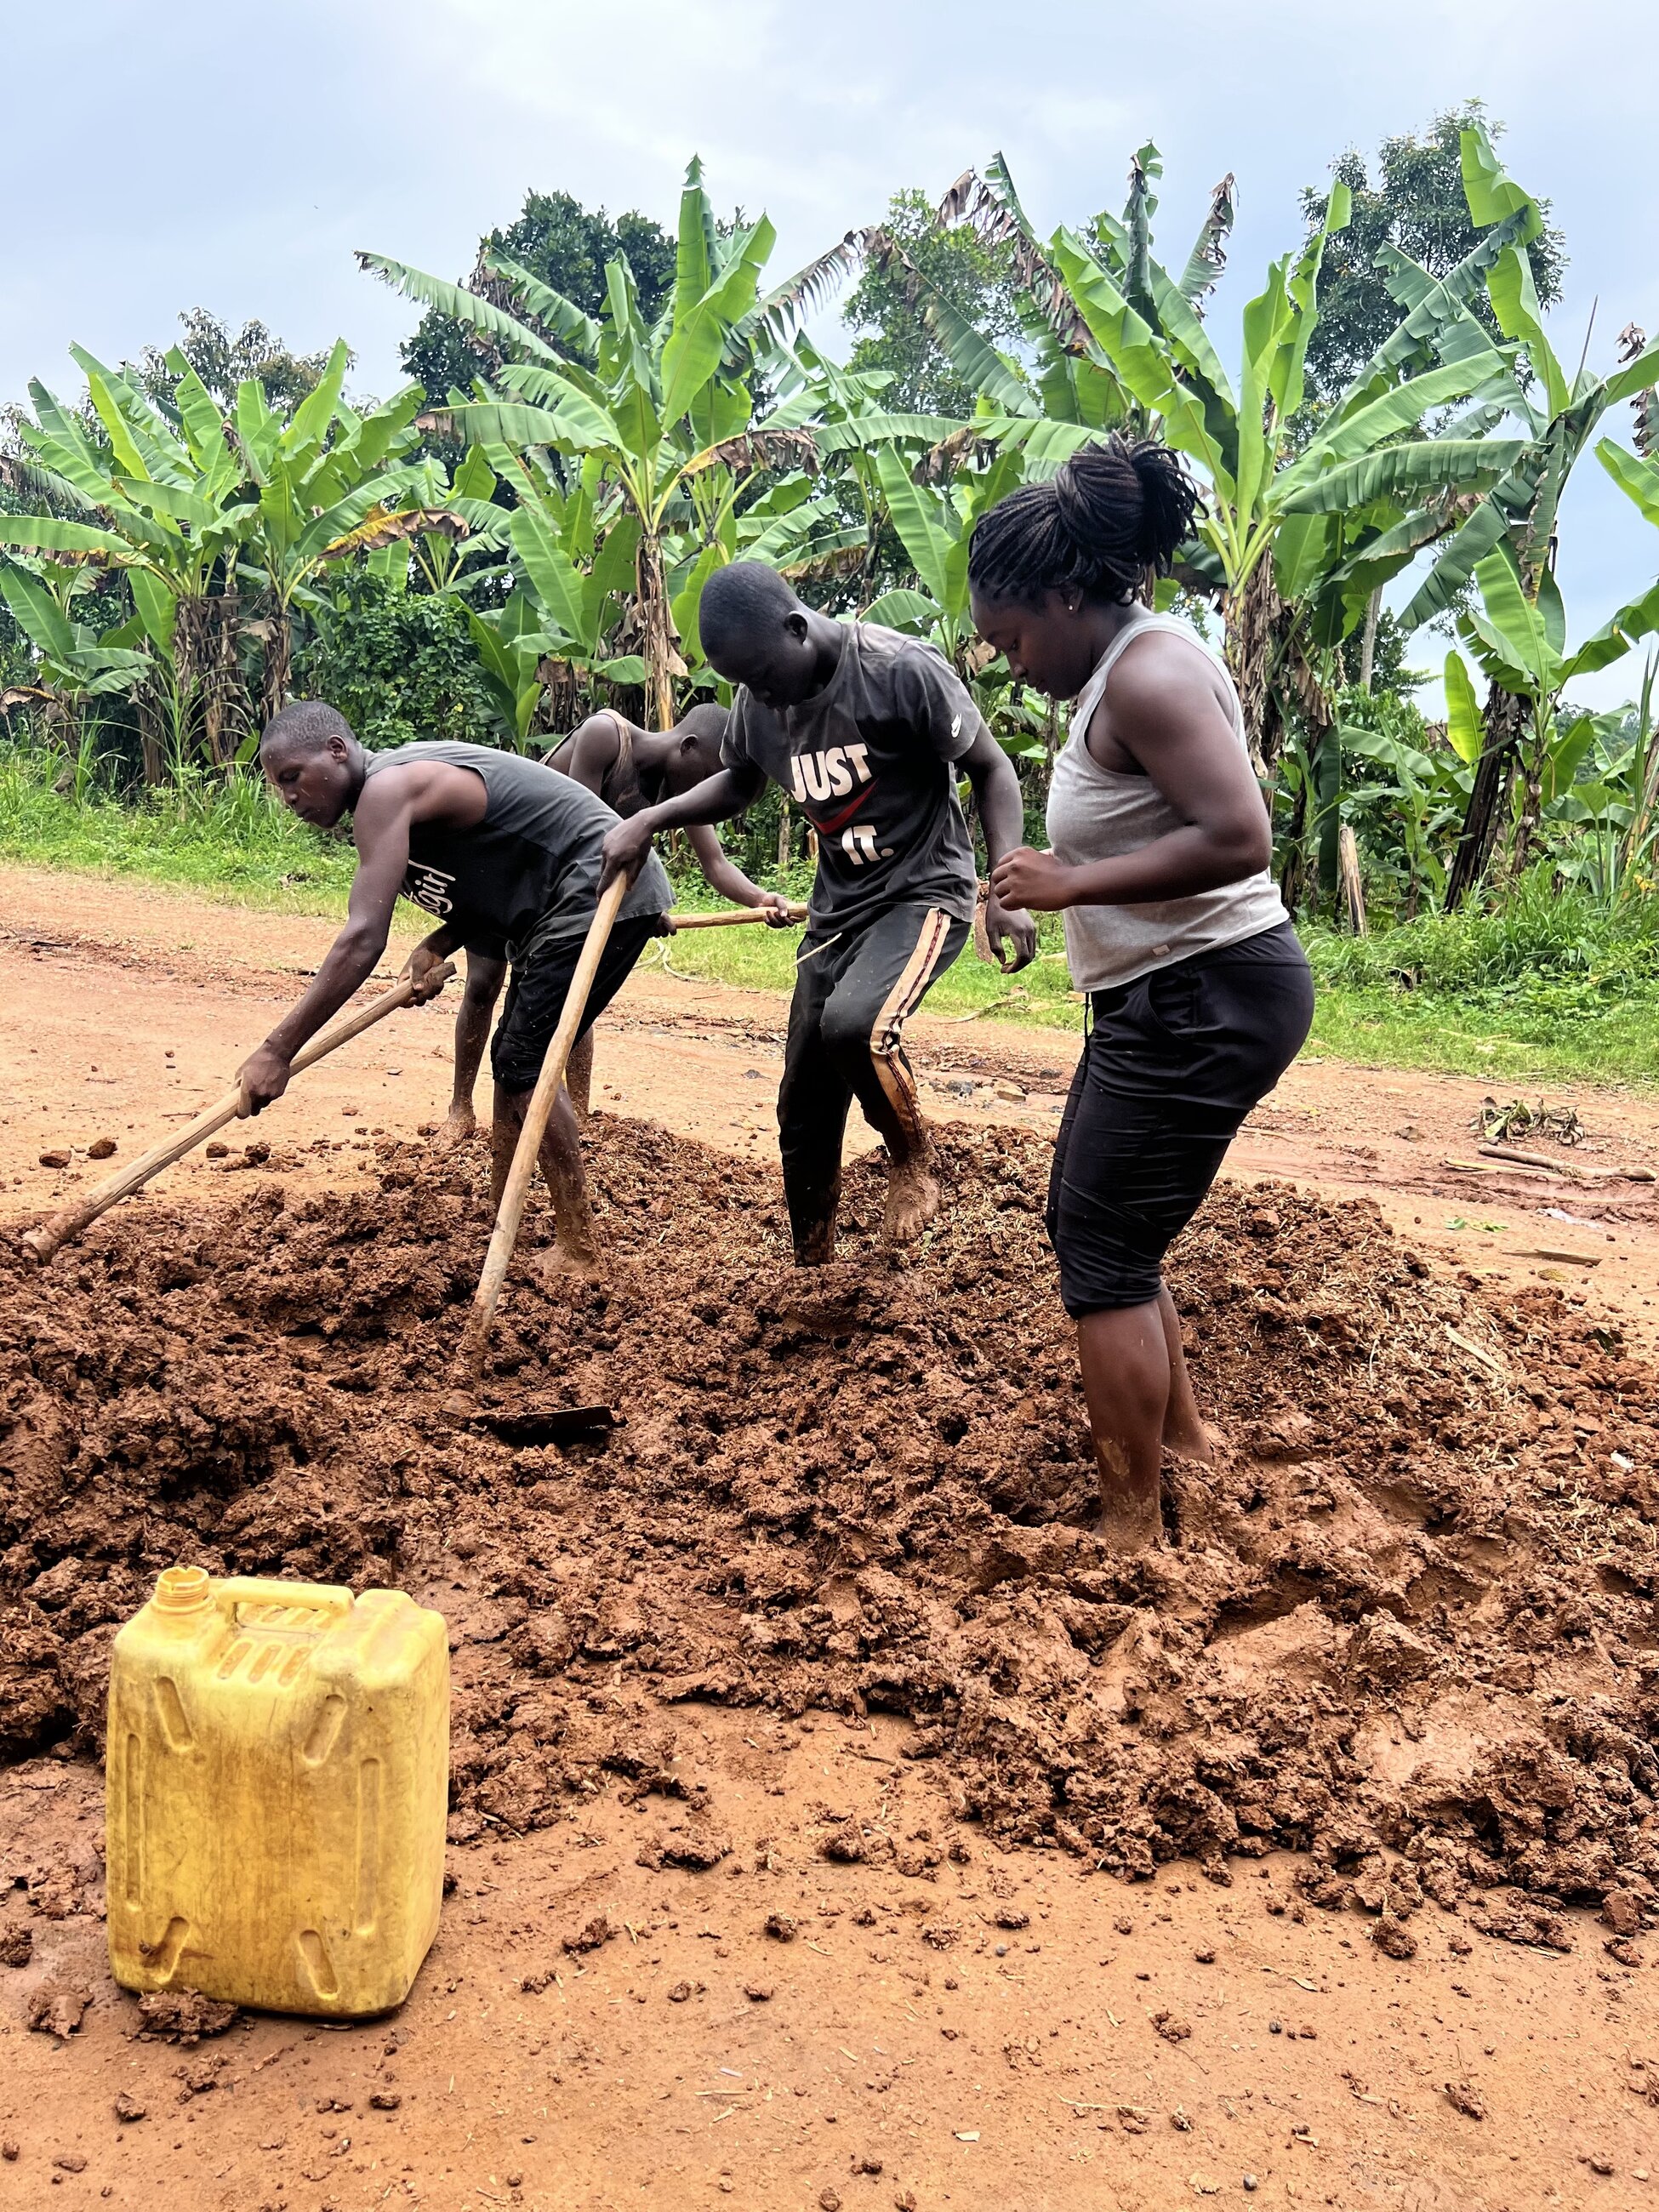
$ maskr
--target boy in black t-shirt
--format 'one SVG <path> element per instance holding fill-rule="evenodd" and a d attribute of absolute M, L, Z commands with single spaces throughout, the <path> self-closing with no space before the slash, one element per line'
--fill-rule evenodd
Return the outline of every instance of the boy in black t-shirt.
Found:
<path fill-rule="evenodd" d="M 914 1077 L 902 1048 L 902 1024 L 966 942 L 978 893 L 972 843 L 956 793 L 958 772 L 973 784 L 991 864 L 1022 842 L 1022 805 L 1016 775 L 949 665 L 933 646 L 872 625 L 842 623 L 802 605 L 775 572 L 756 562 L 717 569 L 702 592 L 698 620 L 703 648 L 718 673 L 738 686 L 717 775 L 621 824 L 605 842 L 605 878 L 640 866 L 656 830 L 725 821 L 750 805 L 769 775 L 802 809 L 818 836 L 817 871 L 792 1006 L 779 1113 L 783 1174 L 798 1261 L 812 1264 L 832 1255 L 846 1115 L 854 1096 L 890 1155 L 885 1233 L 893 1243 L 914 1242 L 938 1210 L 939 1194 Z M 1024 966 L 1036 951 L 1035 924 L 990 898 L 985 922 L 994 947 L 1012 941 L 1011 969 Z"/>

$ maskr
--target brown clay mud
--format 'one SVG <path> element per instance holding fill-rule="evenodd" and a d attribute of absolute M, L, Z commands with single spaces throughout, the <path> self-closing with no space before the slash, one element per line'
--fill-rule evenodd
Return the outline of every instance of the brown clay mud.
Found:
<path fill-rule="evenodd" d="M 576 1818 L 609 1774 L 662 1800 L 654 1845 L 665 1864 L 712 1865 L 724 1851 L 718 1807 L 675 1774 L 678 1703 L 904 1716 L 907 1758 L 935 1761 L 954 1811 L 1002 1843 L 1050 1847 L 1132 1877 L 1184 1855 L 1225 1881 L 1231 1862 L 1291 1847 L 1316 1902 L 1364 1905 L 1403 1955 L 1421 1899 L 1474 1901 L 1494 1933 L 1552 1942 L 1559 1907 L 1659 1881 L 1658 1376 L 1548 1285 L 1504 1292 L 1432 1271 L 1362 1201 L 1328 1205 L 1279 1185 L 1218 1188 L 1172 1259 L 1200 1400 L 1231 1443 L 1218 1467 L 1170 1469 L 1167 1550 L 1125 1564 L 1088 1533 L 1095 1484 L 1073 1351 L 1040 1222 L 1046 1147 L 1015 1132 L 945 1139 L 939 1221 L 910 1253 L 880 1250 L 882 1178 L 868 1165 L 849 1171 L 842 1260 L 817 1272 L 791 1268 L 776 1176 L 640 1123 L 596 1115 L 586 1147 L 611 1278 L 605 1287 L 543 1290 L 527 1265 L 551 1232 L 544 1212 L 529 1222 L 481 1390 L 456 1390 L 450 1364 L 488 1237 L 483 1145 L 451 1157 L 383 1140 L 377 1189 L 315 1193 L 256 1169 L 212 1212 L 139 1200 L 41 1273 L 0 1245 L 0 1758 L 98 1746 L 110 1638 L 168 1564 L 404 1587 L 449 1615 L 457 1647 L 453 1839 Z M 858 1823 L 826 1828 L 830 1856 L 881 1863 L 913 1847 Z"/>

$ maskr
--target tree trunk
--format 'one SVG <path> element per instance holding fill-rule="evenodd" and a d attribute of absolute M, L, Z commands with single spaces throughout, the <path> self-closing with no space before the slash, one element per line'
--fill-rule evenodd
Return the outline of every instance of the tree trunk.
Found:
<path fill-rule="evenodd" d="M 1318 855 L 1317 882 L 1320 897 L 1334 909 L 1339 895 L 1339 852 L 1343 777 L 1340 739 L 1327 690 L 1318 671 L 1298 645 L 1282 654 L 1281 668 L 1289 678 L 1296 714 L 1304 732 L 1310 777 L 1315 799 Z"/>
<path fill-rule="evenodd" d="M 542 690 L 532 716 L 530 734 L 538 737 L 553 737 L 570 732 L 576 725 L 580 698 L 579 678 L 570 661 L 549 656 L 542 659 L 535 672 Z"/>
<path fill-rule="evenodd" d="M 675 726 L 673 679 L 689 672 L 677 649 L 659 541 L 654 536 L 642 535 L 637 554 L 636 580 L 641 641 L 647 670 L 647 697 L 656 730 L 665 731 Z"/>
<path fill-rule="evenodd" d="M 292 654 L 292 624 L 286 607 L 276 610 L 268 621 L 262 678 L 260 705 L 261 728 L 267 725 L 287 702 L 290 689 Z"/>
<path fill-rule="evenodd" d="M 1306 830 L 1309 787 L 1305 779 L 1296 794 L 1287 831 L 1279 881 L 1281 897 L 1292 917 L 1299 914 L 1303 903 L 1305 866 L 1304 843 Z"/>
<path fill-rule="evenodd" d="M 781 873 L 787 871 L 790 865 L 792 855 L 791 809 L 789 799 L 786 796 L 781 798 L 777 847 L 777 867 Z"/>
<path fill-rule="evenodd" d="M 155 788 L 163 782 L 165 772 L 165 750 L 162 731 L 162 708 L 156 696 L 153 682 L 148 680 L 140 686 L 136 695 L 139 730 L 143 781 L 147 787 Z"/>
<path fill-rule="evenodd" d="M 1477 767 L 1462 827 L 1448 876 L 1443 902 L 1446 913 L 1455 912 L 1485 874 L 1499 828 L 1503 799 L 1507 791 L 1522 721 L 1522 703 L 1494 683 L 1490 686 L 1485 716 L 1486 744 Z"/>
<path fill-rule="evenodd" d="M 1368 599 L 1362 636 L 1358 680 L 1361 689 L 1369 695 L 1372 688 L 1376 642 L 1382 598 L 1382 587 L 1377 586 Z"/>
<path fill-rule="evenodd" d="M 1344 823 L 1339 834 L 1339 869 L 1340 882 L 1340 913 L 1354 935 L 1363 937 L 1368 933 L 1368 922 L 1357 839 L 1352 826 Z"/>
<path fill-rule="evenodd" d="M 1522 795 L 1508 861 L 1507 873 L 1510 881 L 1517 880 L 1526 868 L 1533 840 L 1541 817 L 1543 775 L 1549 726 L 1547 720 L 1541 728 L 1534 728 L 1532 744 L 1524 749 Z"/>
<path fill-rule="evenodd" d="M 1277 592 L 1270 550 L 1264 553 L 1240 592 L 1230 596 L 1224 607 L 1225 659 L 1241 702 L 1248 742 L 1258 775 L 1266 780 L 1273 772 L 1282 742 L 1282 725 L 1274 693 L 1274 678 L 1289 621 L 1289 609 Z"/>
<path fill-rule="evenodd" d="M 175 618 L 173 651 L 180 740 L 186 753 L 191 750 L 190 731 L 194 728 L 208 760 L 217 767 L 234 758 L 247 711 L 237 653 L 240 606 L 235 593 L 222 592 L 179 599 Z"/>

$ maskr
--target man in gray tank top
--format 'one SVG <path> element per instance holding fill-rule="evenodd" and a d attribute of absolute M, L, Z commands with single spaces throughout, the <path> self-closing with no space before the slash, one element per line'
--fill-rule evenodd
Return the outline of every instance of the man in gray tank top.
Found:
<path fill-rule="evenodd" d="M 439 927 L 416 947 L 408 964 L 420 999 L 435 994 L 434 975 L 448 955 L 462 946 L 508 957 L 513 968 L 507 1005 L 491 1048 L 495 1087 L 492 1200 L 498 1205 L 528 1102 L 562 1013 L 597 901 L 603 841 L 619 818 L 581 784 L 517 755 L 452 741 L 419 743 L 371 757 L 334 708 L 308 701 L 283 708 L 264 730 L 259 757 L 268 781 L 300 818 L 327 830 L 351 813 L 359 857 L 345 923 L 306 993 L 238 1072 L 252 1113 L 283 1094 L 295 1054 L 366 981 L 386 949 L 392 910 L 400 893 L 438 918 Z M 556 1267 L 585 1276 L 596 1272 L 597 1256 L 574 1113 L 562 1087 L 540 1157 L 556 1206 Z M 653 856 L 623 901 L 584 1012 L 583 1033 L 615 994 L 672 902 L 666 874 Z"/>

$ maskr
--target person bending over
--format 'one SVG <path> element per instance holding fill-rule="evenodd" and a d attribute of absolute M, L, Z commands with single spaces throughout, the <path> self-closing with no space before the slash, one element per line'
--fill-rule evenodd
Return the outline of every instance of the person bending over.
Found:
<path fill-rule="evenodd" d="M 299 817 L 326 830 L 350 813 L 358 854 L 347 920 L 308 989 L 238 1072 L 252 1113 L 283 1094 L 294 1054 L 366 981 L 386 948 L 392 910 L 400 892 L 439 918 L 440 925 L 413 951 L 407 965 L 420 999 L 434 995 L 436 969 L 459 946 L 504 946 L 512 967 L 507 1000 L 491 1050 L 494 1082 L 492 1205 L 499 1205 L 528 1102 L 562 1010 L 597 902 L 603 840 L 617 818 L 598 798 L 567 777 L 517 755 L 459 742 L 422 742 L 369 756 L 341 715 L 322 702 L 301 702 L 280 710 L 264 731 L 258 755 L 267 780 Z M 574 1116 L 562 1086 L 540 1156 L 556 1207 L 555 1268 L 592 1275 L 598 1262 Z M 583 1013 L 584 1030 L 616 994 L 672 901 L 666 875 L 653 855 L 623 902 Z"/>
<path fill-rule="evenodd" d="M 595 712 L 545 756 L 544 764 L 582 783 L 623 819 L 717 773 L 729 711 L 710 702 L 695 706 L 669 732 L 647 732 L 611 708 Z M 447 1117 L 434 1139 L 440 1149 L 448 1149 L 469 1139 L 477 1127 L 472 1096 L 493 1011 L 506 975 L 504 948 L 470 947 L 467 955 L 466 981 L 455 1024 L 453 1093 Z M 774 926 L 787 926 L 790 910 L 787 897 L 757 886 L 726 854 L 713 828 L 698 825 L 688 830 L 690 844 L 710 889 L 737 905 L 764 910 Z M 580 1120 L 589 1111 L 593 1039 L 590 1030 L 574 1051 L 567 1071 L 567 1087 Z"/>
<path fill-rule="evenodd" d="M 969 572 L 975 623 L 1017 676 L 1057 699 L 1074 699 L 1066 744 L 1054 764 L 1047 813 L 1051 851 L 1013 850 L 992 872 L 1004 902 L 1062 912 L 1073 982 L 1090 997 L 1091 1024 L 1057 1138 L 1047 1217 L 1066 1311 L 1074 1318 L 1103 1499 L 1102 1534 L 1125 1551 L 1159 1540 L 1162 1454 L 1212 1460 L 1183 1358 L 1179 1321 L 1161 1273 L 1165 1250 L 1202 1203 L 1239 1125 L 1293 1060 L 1310 1028 L 1314 994 L 1307 962 L 1271 877 L 1269 818 L 1250 766 L 1240 703 L 1224 665 L 1184 621 L 1149 611 L 1139 597 L 1188 532 L 1198 493 L 1166 447 L 1113 439 L 1076 453 L 1052 481 L 1015 491 L 980 520 L 970 543 Z"/>
<path fill-rule="evenodd" d="M 993 863 L 1018 845 L 1023 814 L 1017 776 L 949 665 L 933 647 L 874 625 L 839 622 L 802 605 L 773 569 L 742 562 L 716 570 L 703 588 L 698 618 L 703 649 L 719 674 L 738 686 L 717 775 L 629 819 L 605 840 L 606 875 L 639 866 L 656 831 L 726 820 L 751 804 L 769 775 L 801 808 L 818 836 L 817 871 L 797 969 L 778 1110 L 783 1176 L 797 1261 L 815 1264 L 833 1254 L 846 1118 L 854 1097 L 886 1144 L 890 1162 L 884 1233 L 896 1245 L 914 1241 L 937 1212 L 939 1196 L 915 1079 L 902 1048 L 903 1023 L 961 951 L 973 920 L 977 889 L 972 844 L 956 790 L 958 772 L 971 781 Z M 994 893 L 985 924 L 1000 958 L 1006 939 L 1017 969 L 1034 957 L 1035 924 Z"/>
<path fill-rule="evenodd" d="M 595 792 L 624 820 L 668 798 L 678 796 L 717 772 L 730 712 L 714 702 L 692 706 L 676 726 L 666 732 L 646 732 L 609 708 L 589 716 L 547 757 L 548 763 Z M 763 911 L 773 927 L 789 925 L 789 902 L 782 894 L 762 890 L 726 855 L 713 827 L 698 824 L 688 827 L 688 839 L 710 890 L 737 905 Z M 591 1094 L 593 1039 L 590 1030 L 573 1055 L 566 1079 L 578 1115 L 585 1120 Z"/>

